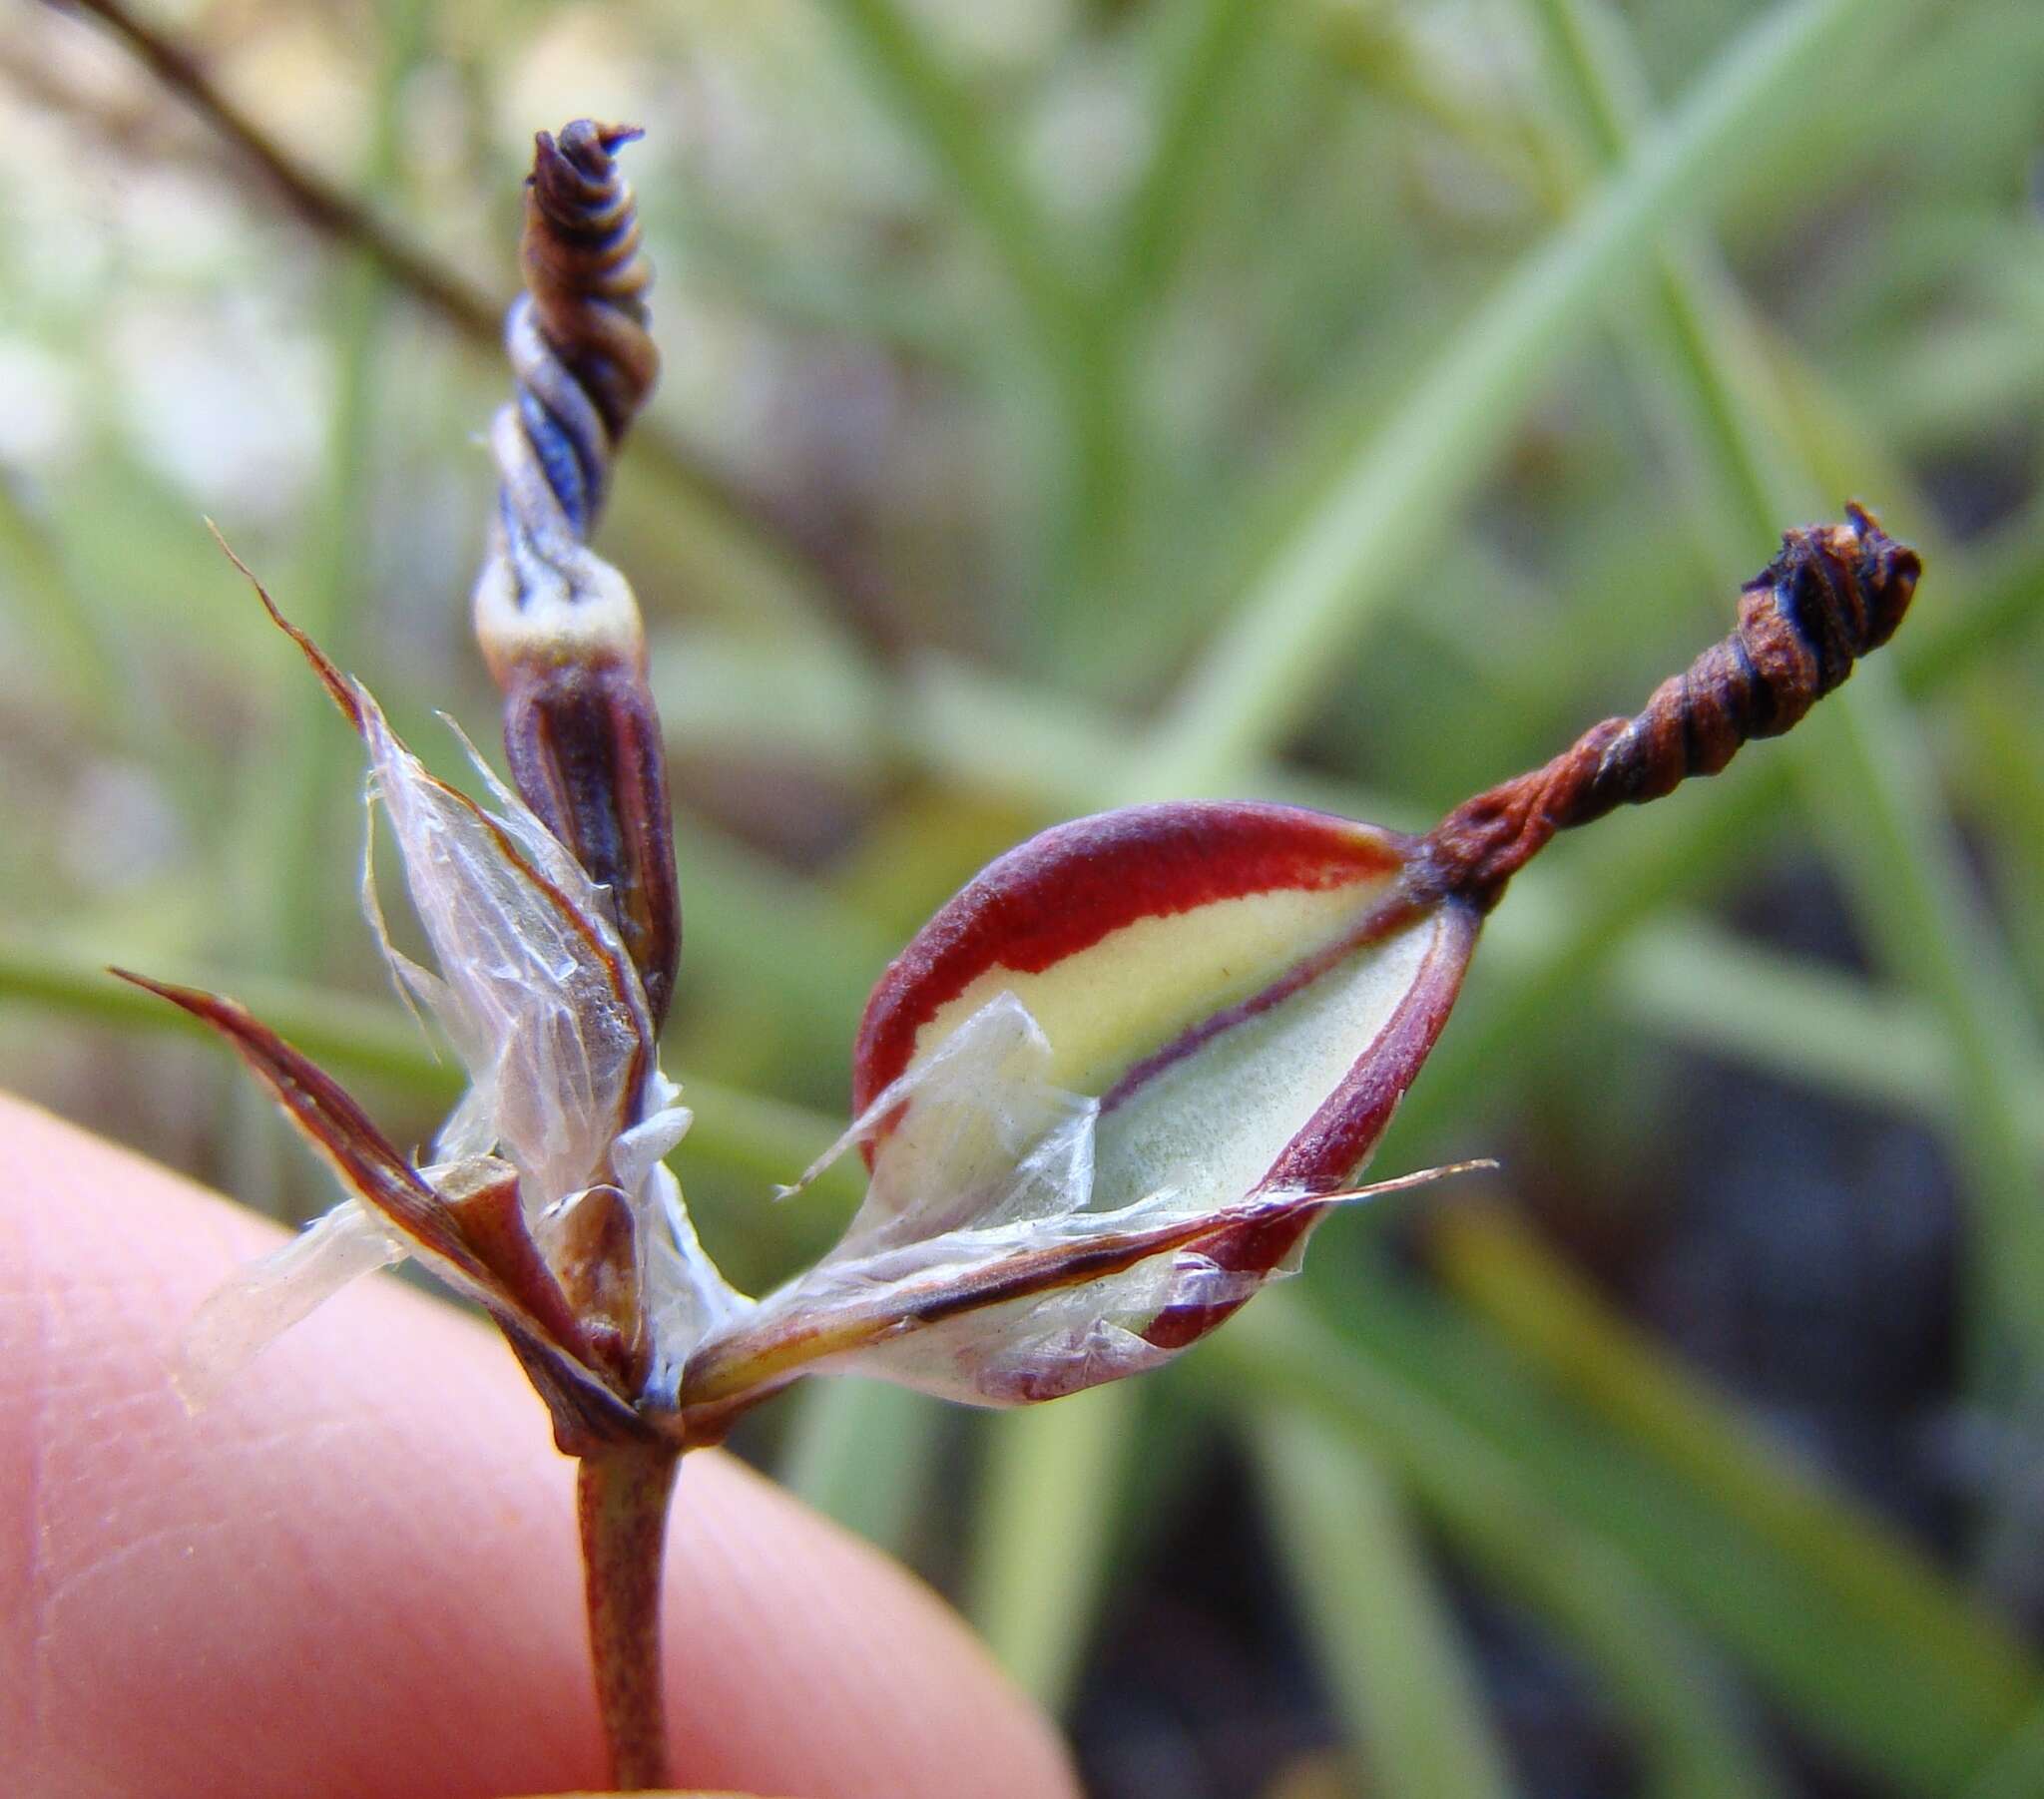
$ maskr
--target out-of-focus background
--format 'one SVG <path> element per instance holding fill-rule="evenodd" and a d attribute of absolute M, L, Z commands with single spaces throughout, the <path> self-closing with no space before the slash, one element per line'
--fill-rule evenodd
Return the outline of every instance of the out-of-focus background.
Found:
<path fill-rule="evenodd" d="M 2003 0 L 637 0 L 571 6 L 447 0 L 136 0 L 139 34 L 18 0 L 0 24 L 0 1081 L 288 1218 L 332 1197 L 225 1056 L 98 972 L 115 960 L 237 993 L 350 1082 L 402 1141 L 427 1137 L 451 1086 L 393 1003 L 356 910 L 355 748 L 205 534 L 210 514 L 291 610 L 428 744 L 441 707 L 487 740 L 495 709 L 464 620 L 492 479 L 477 435 L 507 389 L 490 322 L 509 288 L 530 133 L 584 114 L 632 120 L 666 374 L 599 541 L 639 588 L 675 761 L 688 941 L 669 1059 L 700 1115 L 676 1160 L 714 1250 L 765 1283 L 827 1241 L 850 1195 L 768 1199 L 842 1122 L 853 1022 L 885 959 L 981 861 L 1046 822 L 1133 798 L 1221 791 L 1296 798 L 1404 826 L 1546 756 L 1718 637 L 1782 530 L 1863 498 L 1929 567 L 1905 633 L 1788 742 L 1752 748 L 1725 777 L 1556 845 L 1495 917 L 1460 1011 L 1375 1166 L 1495 1152 L 1489 1186 L 1406 1195 L 1327 1225 L 1305 1273 L 1159 1377 L 1017 1416 L 967 1415 L 884 1389 L 825 1382 L 761 1416 L 741 1447 L 940 1583 L 1071 1728 L 1099 1799 L 2044 1794 L 2044 9 Z M 347 205 L 294 202 L 221 115 Z"/>

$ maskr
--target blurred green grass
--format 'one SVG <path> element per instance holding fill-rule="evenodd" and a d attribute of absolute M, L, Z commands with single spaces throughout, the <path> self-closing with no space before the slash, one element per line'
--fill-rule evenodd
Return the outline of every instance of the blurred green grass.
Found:
<path fill-rule="evenodd" d="M 1590 1214 L 1643 1193 L 1676 1135 L 1730 1131 L 1669 1099 L 1695 1053 L 1936 1132 L 1962 1204 L 1947 1416 L 1989 1433 L 2001 1464 L 1931 1538 L 1882 1521 L 1845 1474 L 1793 1453 L 1531 1237 L 1474 1224 L 1414 1269 L 1390 1239 L 1425 1199 L 1329 1226 L 1312 1268 L 1157 1383 L 993 1421 L 821 1384 L 754 1443 L 809 1498 L 942 1577 L 1030 1685 L 1089 1720 L 1127 1695 L 1117 1622 L 1228 1456 L 1244 1460 L 1289 1620 L 1275 1636 L 1305 1659 L 1357 1793 L 1537 1791 L 1463 1589 L 1499 1594 L 1565 1652 L 1633 1751 L 1628 1791 L 1691 1795 L 1809 1791 L 2026 1792 L 2044 1703 L 2020 1538 L 2040 1393 L 2044 732 L 2040 677 L 2044 14 L 1987 0 L 1178 0 L 1050 7 L 895 0 L 550 10 L 387 0 L 353 14 L 215 1 L 175 21 L 262 128 L 452 269 L 507 290 L 527 132 L 581 113 L 632 117 L 668 379 L 603 536 L 645 601 L 675 759 L 688 942 L 670 1054 L 700 1121 L 677 1158 L 708 1238 L 756 1283 L 813 1251 L 850 1197 L 842 1177 L 790 1208 L 766 1198 L 835 1132 L 857 1007 L 888 954 L 985 857 L 1048 820 L 1139 796 L 1246 791 L 1413 825 L 1623 707 L 1715 634 L 1779 531 L 1861 497 L 1927 554 L 1916 618 L 1795 739 L 1546 857 L 1498 914 L 1463 1006 L 1378 1164 L 1521 1143 L 1552 1151 L 1524 1180 Z M 430 743 L 436 706 L 481 729 L 493 710 L 462 617 L 490 483 L 476 440 L 503 372 L 359 246 L 321 240 L 85 22 L 36 13 L 0 29 L 0 76 L 23 106 L 22 174 L 0 198 L 0 1079 L 290 1216 L 325 1194 L 224 1067 L 98 967 L 127 961 L 233 990 L 423 1137 L 450 1086 L 386 996 L 353 908 L 349 747 L 199 528 L 211 512 L 278 592 Z M 1843 920 L 1823 945 L 1731 925 L 1790 881 L 1818 881 Z"/>

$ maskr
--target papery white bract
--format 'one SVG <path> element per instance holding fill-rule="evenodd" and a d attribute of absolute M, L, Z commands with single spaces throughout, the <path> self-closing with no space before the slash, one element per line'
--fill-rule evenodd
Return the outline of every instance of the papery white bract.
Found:
<path fill-rule="evenodd" d="M 868 1374 L 966 1404 L 999 1406 L 1052 1399 L 1159 1365 L 1184 1346 L 1155 1328 L 1175 1311 L 1233 1308 L 1296 1266 L 1296 1246 L 1254 1266 L 1228 1266 L 1205 1249 L 1238 1231 L 1314 1218 L 1331 1205 L 1438 1173 L 1343 1192 L 1278 1188 L 1240 1191 L 1220 1201 L 1194 1177 L 1101 1208 L 1096 1175 L 1102 1104 L 1060 1089 L 1050 1078 L 1054 1048 L 1025 1005 L 1004 991 L 949 1033 L 933 1053 L 885 1090 L 802 1181 L 857 1146 L 874 1144 L 869 1192 L 841 1239 L 817 1264 L 703 1341 L 685 1376 L 684 1399 L 709 1406 L 735 1393 L 761 1394 L 803 1372 Z"/>
<path fill-rule="evenodd" d="M 194 1410 L 206 1404 L 266 1345 L 356 1278 L 402 1261 L 408 1252 L 399 1238 L 367 1206 L 348 1198 L 275 1251 L 239 1269 L 207 1298 L 187 1326 L 173 1380 L 180 1397 Z"/>
<path fill-rule="evenodd" d="M 1099 1103 L 1058 1089 L 1049 1078 L 1051 1046 L 1035 1019 L 1013 994 L 1003 993 L 978 1011 L 912 1072 L 894 1081 L 782 1197 L 792 1196 L 848 1151 L 884 1137 L 863 1201 L 828 1260 L 889 1248 L 956 1229 L 1052 1217 L 1083 1207 L 1091 1190 L 1093 1129 Z"/>
<path fill-rule="evenodd" d="M 904 1327 L 935 1304 L 989 1287 L 1010 1267 L 1200 1218 L 1181 1192 L 1165 1189 L 1108 1212 L 1091 1211 L 1099 1102 L 1066 1092 L 1049 1081 L 1052 1046 L 1020 1000 L 1004 992 L 970 1017 L 924 1064 L 889 1087 L 803 1181 L 858 1144 L 879 1139 L 866 1198 L 837 1245 L 809 1271 L 764 1299 L 739 1328 L 747 1338 L 764 1340 L 811 1321 L 873 1320 L 866 1340 L 812 1364 L 821 1369 L 870 1375 L 981 1406 L 1049 1396 L 1052 1385 L 1087 1386 L 1152 1365 L 1166 1357 L 1135 1333 L 1177 1295 L 1220 1274 L 1195 1251 L 1159 1251 L 1127 1270 L 1009 1299 L 984 1298 L 953 1316 Z"/>
<path fill-rule="evenodd" d="M 372 797 L 392 823 L 412 903 L 438 964 L 438 978 L 422 982 L 417 965 L 399 960 L 398 972 L 442 1022 L 471 1077 L 473 1093 L 457 1115 L 461 1137 L 441 1145 L 442 1155 L 479 1153 L 501 1143 L 528 1183 L 527 1208 L 534 1216 L 586 1184 L 607 1164 L 612 1145 L 657 1091 L 652 1027 L 644 996 L 599 892 L 577 864 L 514 794 L 493 782 L 497 810 L 487 812 L 430 776 L 364 693 L 361 732 L 370 759 Z"/>
<path fill-rule="evenodd" d="M 601 891 L 534 814 L 475 757 L 497 805 L 487 811 L 427 773 L 359 683 L 345 682 L 345 700 L 370 757 L 370 799 L 390 819 L 414 908 L 439 968 L 430 972 L 392 948 L 370 880 L 364 881 L 365 909 L 397 977 L 441 1022 L 473 1086 L 442 1131 L 428 1181 L 499 1150 L 519 1173 L 520 1204 L 535 1241 L 550 1258 L 583 1194 L 600 1185 L 622 1191 L 633 1220 L 649 1346 L 648 1393 L 672 1399 L 681 1366 L 700 1336 L 744 1306 L 701 1249 L 674 1176 L 661 1162 L 689 1127 L 690 1114 L 657 1065 L 651 1012 Z M 183 1391 L 201 1396 L 332 1290 L 406 1253 L 405 1239 L 359 1198 L 349 1198 L 290 1244 L 239 1274 L 203 1309 L 188 1338 Z"/>

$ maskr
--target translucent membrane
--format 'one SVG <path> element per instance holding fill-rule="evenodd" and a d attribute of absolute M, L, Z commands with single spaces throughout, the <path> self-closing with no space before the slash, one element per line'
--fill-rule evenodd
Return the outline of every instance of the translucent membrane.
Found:
<path fill-rule="evenodd" d="M 185 1330 L 172 1383 L 187 1407 L 196 1411 L 209 1402 L 276 1337 L 355 1279 L 404 1259 L 407 1250 L 390 1229 L 364 1205 L 349 1198 L 303 1229 L 296 1237 L 269 1254 L 239 1269 L 201 1305 Z"/>

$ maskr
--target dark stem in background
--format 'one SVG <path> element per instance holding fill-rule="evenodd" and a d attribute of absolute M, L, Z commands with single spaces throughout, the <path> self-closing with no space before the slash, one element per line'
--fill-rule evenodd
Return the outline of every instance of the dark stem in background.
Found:
<path fill-rule="evenodd" d="M 617 1791 L 634 1791 L 666 1787 L 670 1779 L 661 1667 L 660 1604 L 667 1513 L 682 1452 L 667 1443 L 624 1444 L 590 1453 L 578 1465 L 577 1496 L 591 1645 L 599 1707 L 610 1754 L 610 1782 Z"/>
<path fill-rule="evenodd" d="M 164 86 L 177 94 L 256 168 L 300 220 L 322 235 L 356 247 L 372 258 L 391 283 L 475 344 L 494 348 L 505 309 L 502 301 L 390 225 L 367 205 L 331 183 L 279 144 L 220 90 L 196 50 L 138 16 L 121 0 L 44 0 L 57 9 L 87 13 L 120 39 Z M 641 431 L 641 461 L 655 464 L 769 555 L 787 561 L 820 586 L 838 614 L 856 612 L 844 593 L 845 571 L 833 568 L 825 546 L 809 544 L 763 499 L 746 491 L 678 436 L 649 422 Z"/>
<path fill-rule="evenodd" d="M 135 16 L 120 0 L 55 0 L 62 7 L 92 14 L 120 38 L 166 87 L 174 91 L 259 169 L 299 217 L 320 233 L 352 242 L 373 258 L 390 280 L 467 335 L 484 341 L 495 337 L 503 307 L 489 294 L 406 241 L 362 204 L 277 147 L 261 128 L 219 89 L 193 50 Z"/>

